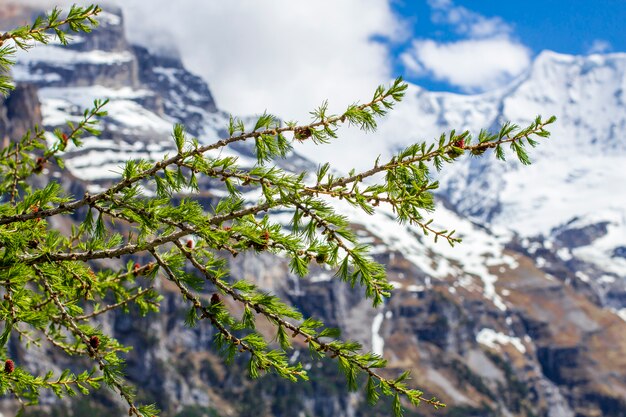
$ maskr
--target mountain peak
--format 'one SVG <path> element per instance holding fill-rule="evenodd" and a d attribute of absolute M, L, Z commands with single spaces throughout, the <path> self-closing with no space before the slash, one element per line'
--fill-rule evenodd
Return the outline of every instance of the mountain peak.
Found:
<path fill-rule="evenodd" d="M 622 52 L 617 52 L 604 54 L 574 55 L 565 54 L 548 50 L 544 50 L 539 53 L 533 62 L 531 68 L 534 69 L 549 67 L 572 67 L 587 72 L 595 68 L 607 66 L 607 67 L 625 71 L 626 67 L 626 53 Z"/>

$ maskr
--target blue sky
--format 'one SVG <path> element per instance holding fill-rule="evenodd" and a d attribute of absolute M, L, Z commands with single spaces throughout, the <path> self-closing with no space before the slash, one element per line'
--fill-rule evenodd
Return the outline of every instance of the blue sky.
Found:
<path fill-rule="evenodd" d="M 428 65 L 422 65 L 421 71 L 414 71 L 402 57 L 414 42 L 429 41 L 416 44 L 418 49 L 430 47 L 432 59 L 437 49 L 463 42 L 470 47 L 470 40 L 476 41 L 497 38 L 501 41 L 500 47 L 510 46 L 516 48 L 525 47 L 531 59 L 544 49 L 570 54 L 587 54 L 593 52 L 626 52 L 626 0 L 550 0 L 502 1 L 439 0 L 421 1 L 395 0 L 391 3 L 393 10 L 401 16 L 406 24 L 409 35 L 405 41 L 389 44 L 394 60 L 393 71 L 428 89 L 461 92 L 476 92 L 488 89 L 489 86 L 469 86 L 461 80 L 452 80 Z M 477 33 L 470 28 L 463 29 L 455 16 L 474 22 L 478 27 L 493 26 L 487 33 Z M 459 65 L 472 66 L 472 62 L 464 62 Z"/>

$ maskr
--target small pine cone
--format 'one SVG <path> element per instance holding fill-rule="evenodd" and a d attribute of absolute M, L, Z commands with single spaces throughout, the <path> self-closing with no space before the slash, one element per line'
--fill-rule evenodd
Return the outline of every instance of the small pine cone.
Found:
<path fill-rule="evenodd" d="M 64 144 L 67 144 L 68 140 L 68 135 L 65 133 L 63 133 L 61 137 L 62 140 Z"/>
<path fill-rule="evenodd" d="M 89 341 L 89 345 L 95 350 L 97 350 L 100 345 L 100 340 L 98 336 L 94 335 L 90 337 Z"/>
<path fill-rule="evenodd" d="M 310 128 L 309 127 L 305 127 L 303 128 L 299 128 L 294 131 L 294 135 L 295 139 L 299 140 L 303 140 L 308 138 L 312 136 L 312 132 Z"/>
<path fill-rule="evenodd" d="M 211 297 L 210 304 L 213 305 L 219 304 L 221 301 L 219 296 L 217 293 L 213 293 Z"/>
<path fill-rule="evenodd" d="M 320 254 L 317 254 L 316 259 L 315 257 L 317 263 L 321 264 L 325 263 L 327 259 L 326 254 L 322 253 L 318 253 Z"/>
<path fill-rule="evenodd" d="M 138 276 L 140 272 L 141 265 L 139 263 L 135 263 L 133 269 L 133 274 L 134 276 Z"/>
<path fill-rule="evenodd" d="M 42 172 L 45 165 L 47 161 L 43 158 L 42 157 L 38 157 L 36 160 L 36 164 L 34 169 L 33 171 L 38 174 Z"/>
<path fill-rule="evenodd" d="M 194 248 L 194 240 L 190 238 L 190 239 L 187 240 L 186 245 L 187 248 L 192 249 Z"/>
<path fill-rule="evenodd" d="M 10 359 L 5 360 L 5 364 L 4 369 L 5 373 L 10 374 L 14 372 L 15 366 L 14 362 Z"/>
<path fill-rule="evenodd" d="M 454 144 L 454 146 L 459 148 L 464 149 L 465 147 L 464 139 L 463 139 L 456 141 Z"/>

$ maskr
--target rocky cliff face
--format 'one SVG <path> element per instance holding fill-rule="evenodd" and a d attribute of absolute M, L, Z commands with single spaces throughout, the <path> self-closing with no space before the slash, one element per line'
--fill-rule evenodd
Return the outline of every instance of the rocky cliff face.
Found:
<path fill-rule="evenodd" d="M 384 306 L 374 310 L 358 291 L 332 278 L 332 271 L 315 269 L 306 280 L 291 276 L 285 260 L 270 255 L 238 257 L 230 261 L 233 277 L 250 279 L 297 306 L 302 312 L 344 329 L 344 337 L 358 340 L 390 361 L 390 373 L 403 369 L 413 370 L 414 384 L 450 404 L 447 409 L 436 411 L 423 407 L 411 412 L 416 416 L 540 416 L 544 417 L 621 416 L 626 415 L 626 323 L 616 312 L 626 304 L 623 275 L 583 255 L 595 250 L 603 254 L 602 238 L 615 233 L 616 219 L 579 217 L 531 234 L 510 233 L 497 219 L 512 208 L 503 191 L 514 176 L 502 166 L 481 165 L 475 160 L 467 160 L 456 174 L 444 179 L 444 204 L 439 204 L 437 220 L 454 227 L 465 242 L 453 249 L 424 237 L 420 230 L 395 224 L 391 212 L 371 217 L 339 205 L 338 210 L 350 217 L 363 242 L 370 243 L 377 260 L 385 264 L 396 291 Z M 140 47 L 131 46 L 124 36 L 122 16 L 115 10 L 103 16 L 103 26 L 92 35 L 79 39 L 67 50 L 55 45 L 38 48 L 23 56 L 14 74 L 19 81 L 37 86 L 43 125 L 50 130 L 83 111 L 96 98 L 110 98 L 102 137 L 86 139 L 84 149 L 70 149 L 66 156 L 68 169 L 63 172 L 51 167 L 47 174 L 66 185 L 74 195 L 101 188 L 119 176 L 119 166 L 129 158 L 157 159 L 174 150 L 169 136 L 173 122 L 181 122 L 203 142 L 224 136 L 228 116 L 219 111 L 205 82 L 187 71 L 176 58 L 157 56 Z M 334 364 L 311 361 L 304 345 L 293 351 L 293 360 L 302 360 L 312 376 L 311 383 L 293 385 L 270 376 L 254 382 L 246 379 L 241 365 L 225 366 L 212 347 L 213 330 L 206 325 L 191 329 L 182 326 L 185 309 L 181 298 L 166 280 L 158 284 L 165 297 L 161 313 L 142 320 L 130 315 L 116 315 L 101 322 L 102 328 L 136 348 L 127 355 L 129 376 L 147 401 L 156 401 L 168 416 L 321 416 L 346 417 L 388 415 L 389 407 L 368 408 L 361 394 L 348 394 Z M 511 91 L 535 91 L 532 76 L 508 92 L 469 98 L 434 94 L 414 89 L 398 117 L 411 110 L 434 132 L 449 126 L 470 127 L 495 123 L 502 116 L 514 116 Z M 52 397 L 44 399 L 40 415 L 111 415 L 120 405 L 104 391 L 91 403 L 58 404 Z M 10 347 L 20 364 L 35 369 L 59 368 L 70 362 L 49 350 L 27 349 L 14 339 Z M 34 87 L 25 87 L 0 107 L 0 119 L 8 135 L 14 135 L 13 126 L 27 126 L 8 116 L 36 108 Z M 312 166 L 311 162 L 294 153 L 279 164 L 295 172 Z M 229 151 L 244 165 L 255 164 L 248 146 L 236 146 Z M 200 197 L 208 203 L 220 198 L 208 183 Z M 0 406 L 6 415 L 12 415 L 15 405 L 7 398 Z M 616 258 L 624 257 L 623 248 L 607 246 Z M 596 140 L 607 141 L 608 134 L 598 128 Z M 478 226 L 463 215 L 487 222 L 487 227 Z M 555 93 L 552 103 L 561 103 L 565 98 Z M 542 100 L 527 92 L 525 101 Z M 550 63 L 544 62 L 540 68 L 550 73 Z M 28 123 L 38 119 L 35 110 Z M 597 65 L 588 71 L 604 71 Z"/>
<path fill-rule="evenodd" d="M 20 84 L 13 90 L 9 96 L 0 101 L 0 136 L 5 142 L 11 139 L 18 140 L 36 125 L 40 125 L 42 121 L 41 107 L 35 86 L 28 84 Z"/>

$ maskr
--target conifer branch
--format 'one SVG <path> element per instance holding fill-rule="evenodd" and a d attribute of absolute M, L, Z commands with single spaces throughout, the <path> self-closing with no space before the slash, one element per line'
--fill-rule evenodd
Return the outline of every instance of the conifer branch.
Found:
<path fill-rule="evenodd" d="M 134 400 L 128 387 L 121 382 L 120 376 L 112 372 L 111 365 L 106 363 L 104 358 L 91 341 L 90 336 L 84 333 L 80 328 L 74 317 L 68 311 L 65 305 L 60 301 L 58 293 L 54 290 L 48 282 L 42 270 L 34 265 L 32 267 L 38 277 L 40 283 L 53 301 L 60 313 L 63 319 L 62 324 L 68 328 L 76 337 L 84 343 L 90 356 L 97 362 L 100 368 L 104 373 L 104 381 L 113 388 L 117 390 L 119 394 L 127 403 L 130 408 L 129 415 L 139 417 L 145 417 L 135 405 Z"/>
<path fill-rule="evenodd" d="M 456 145 L 459 141 L 469 137 L 467 131 L 458 136 L 451 135 L 451 140 L 436 149 L 419 153 L 416 148 L 415 153 L 407 157 L 394 157 L 387 163 L 353 175 L 336 179 L 327 185 L 321 185 L 314 187 L 312 191 L 317 189 L 330 190 L 339 187 L 344 187 L 349 184 L 356 182 L 362 182 L 366 178 L 371 177 L 379 173 L 390 171 L 396 168 L 409 166 L 421 162 L 428 162 L 433 160 L 437 157 L 450 161 L 450 152 L 455 152 L 455 148 L 460 149 Z M 553 117 L 542 123 L 540 118 L 538 123 L 536 122 L 527 129 L 518 131 L 515 135 L 498 138 L 496 135 L 490 136 L 487 140 L 481 141 L 475 145 L 464 145 L 460 150 L 467 151 L 475 155 L 480 155 L 488 149 L 494 149 L 506 144 L 514 144 L 526 139 L 531 135 L 542 134 L 546 132 L 545 127 L 557 120 Z"/>
<path fill-rule="evenodd" d="M 70 26 L 72 31 L 90 32 L 92 27 L 97 26 L 97 22 L 94 18 L 103 10 L 97 6 L 90 6 L 86 8 L 78 7 L 74 5 L 71 9 L 66 18 L 59 20 L 60 10 L 55 8 L 48 16 L 45 24 L 43 18 L 38 18 L 32 26 L 24 26 L 13 31 L 6 32 L 0 35 L 0 47 L 7 41 L 12 40 L 20 47 L 25 48 L 26 46 L 25 42 L 29 40 L 37 41 L 45 44 L 49 42 L 49 37 L 46 32 L 53 31 L 59 37 L 60 29 L 64 26 Z M 60 39 L 62 41 L 67 38 L 61 34 Z M 88 20 L 88 24 L 83 23 Z"/>
<path fill-rule="evenodd" d="M 437 408 L 445 405 L 406 386 L 407 372 L 394 379 L 385 378 L 379 370 L 387 364 L 379 355 L 362 351 L 359 343 L 340 340 L 338 330 L 328 328 L 245 280 L 229 282 L 230 271 L 219 251 L 227 251 L 234 257 L 243 251 L 273 253 L 288 259 L 292 272 L 305 277 L 313 261 L 335 270 L 336 276 L 354 286 L 359 283 L 377 306 L 392 290 L 383 267 L 372 259 L 351 228 L 350 219 L 340 215 L 328 201 L 340 200 L 371 215 L 382 203 L 390 208 L 399 223 L 406 222 L 452 244 L 460 241 L 446 230 L 436 230 L 423 214 L 435 210 L 433 193 L 438 184 L 430 179 L 429 168 L 439 169 L 466 153 L 478 156 L 493 148 L 497 159 L 505 159 L 504 146 L 509 146 L 522 164 L 531 163 L 524 146 L 538 144 L 533 137 L 547 138 L 546 126 L 555 121 L 538 118 L 525 129 L 507 123 L 497 132 L 479 132 L 475 145 L 469 132 L 444 134 L 437 143 L 411 145 L 383 164 L 377 163 L 360 173 L 334 174 L 328 164 L 321 166 L 312 180 L 306 171 L 296 175 L 269 164 L 276 159 L 286 157 L 294 145 L 304 141 L 326 143 L 335 138 L 340 125 L 352 125 L 364 131 L 375 130 L 378 120 L 404 96 L 407 85 L 399 78 L 388 87 L 377 88 L 372 99 L 363 104 L 351 104 L 341 115 L 327 115 L 327 102 L 314 111 L 310 124 L 283 123 L 275 116 L 263 113 L 250 131 L 241 120 L 230 118 L 227 137 L 203 146 L 187 138 L 182 124 L 173 127 L 175 154 L 160 161 L 128 161 L 119 180 L 102 192 L 77 198 L 67 197 L 55 182 L 34 191 L 29 181 L 53 159 L 63 168 L 62 153 L 71 142 L 79 148 L 83 134 L 99 135 L 98 120 L 105 116 L 106 101 L 96 101 L 79 122 L 54 131 L 55 142 L 49 146 L 38 128 L 0 151 L 0 195 L 8 202 L 0 205 L 0 283 L 5 289 L 5 302 L 2 309 L 5 328 L 0 337 L 0 350 L 14 331 L 28 345 L 41 346 L 41 339 L 70 355 L 87 356 L 96 362 L 102 375 L 94 371 L 73 375 L 68 370 L 53 380 L 51 372 L 42 378 L 31 375 L 8 359 L 0 383 L 22 403 L 22 397 L 35 401 L 40 388 L 52 389 L 57 395 L 96 388 L 102 380 L 128 403 L 130 415 L 137 417 L 157 416 L 154 406 L 135 406 L 133 390 L 125 384 L 120 353 L 129 349 L 100 332 L 90 321 L 118 309 L 126 311 L 130 305 L 137 306 L 141 315 L 158 310 L 161 297 L 152 286 L 143 289 L 143 281 L 155 279 L 159 270 L 173 283 L 190 307 L 185 323 L 192 326 L 199 320 L 207 320 L 215 330 L 215 345 L 230 361 L 239 352 L 249 358 L 248 369 L 252 378 L 270 370 L 291 381 L 308 379 L 300 363 L 291 366 L 286 355 L 294 340 L 302 340 L 316 358 L 327 356 L 336 360 L 351 389 L 356 389 L 358 374 L 367 377 L 366 397 L 373 403 L 381 394 L 393 396 L 393 411 L 396 417 L 402 414 L 401 395 L 414 404 L 427 403 Z M 96 25 L 97 6 L 71 8 L 66 18 L 56 9 L 30 26 L 0 34 L 0 72 L 8 71 L 16 48 L 1 44 L 12 41 L 17 48 L 29 48 L 35 43 L 48 43 L 55 34 L 63 45 L 67 42 L 67 31 L 88 32 Z M 171 201 L 189 190 L 198 191 L 198 177 L 220 184 L 227 196 L 208 209 L 192 200 Z M 246 141 L 253 142 L 258 163 L 251 168 L 240 168 L 235 157 L 209 157 L 206 153 Z M 84 220 L 69 233 L 61 233 L 45 221 L 48 217 L 84 214 Z M 276 337 L 271 341 L 256 330 L 255 318 L 262 317 L 276 329 Z M 244 309 L 240 319 L 232 316 L 220 295 Z M 120 222 L 129 235 L 108 234 L 108 226 Z M 98 262 L 122 257 L 129 258 L 125 268 Z M 147 253 L 156 261 L 142 265 L 129 257 Z M 0 74 L 0 93 L 11 89 L 9 78 Z M 218 290 L 208 300 L 197 293 L 208 288 Z M 142 197 L 141 187 L 156 191 L 156 197 Z M 292 223 L 275 222 L 287 211 Z M 246 191 L 252 189 L 262 195 L 254 201 Z M 193 274 L 184 265 L 192 265 Z"/>
<path fill-rule="evenodd" d="M 99 310 L 93 312 L 89 314 L 77 316 L 75 318 L 76 321 L 82 321 L 90 319 L 106 313 L 113 310 L 126 306 L 141 297 L 147 294 L 154 292 L 154 287 L 151 286 L 145 289 L 141 290 L 129 297 L 122 300 L 122 301 L 112 304 L 106 306 Z"/>
<path fill-rule="evenodd" d="M 176 241 L 186 236 L 188 233 L 183 231 L 180 231 L 164 236 L 157 237 L 143 244 L 134 244 L 130 243 L 118 248 L 94 251 L 72 252 L 60 252 L 47 254 L 43 254 L 32 257 L 24 257 L 20 259 L 25 265 L 35 265 L 44 263 L 74 261 L 86 261 L 100 259 L 112 259 L 145 251 Z M 0 265 L 0 269 L 6 268 Z"/>
<path fill-rule="evenodd" d="M 92 205 L 97 202 L 108 199 L 123 190 L 144 179 L 155 176 L 158 172 L 192 157 L 201 155 L 209 151 L 224 147 L 233 143 L 263 136 L 274 136 L 287 132 L 295 132 L 310 131 L 316 127 L 332 125 L 348 122 L 357 123 L 351 115 L 367 109 L 390 97 L 398 97 L 396 93 L 389 93 L 370 102 L 350 109 L 340 116 L 335 116 L 305 125 L 297 126 L 293 125 L 245 133 L 225 139 L 220 140 L 212 144 L 198 147 L 186 152 L 180 152 L 176 155 L 162 161 L 156 162 L 152 167 L 119 182 L 107 190 L 92 196 L 87 194 L 83 199 L 61 204 L 57 208 L 42 210 L 37 213 L 29 213 L 11 216 L 0 216 L 0 225 L 10 224 L 16 222 L 22 222 L 36 218 L 41 219 L 63 213 L 72 212 L 86 205 Z"/>
<path fill-rule="evenodd" d="M 446 406 L 435 398 L 424 398 L 421 391 L 409 390 L 401 381 L 386 379 L 372 369 L 383 367 L 385 362 L 377 355 L 352 353 L 353 348 L 348 348 L 342 343 L 337 341 L 327 342 L 322 339 L 324 332 L 316 333 L 304 330 L 306 325 L 297 326 L 274 312 L 269 311 L 263 304 L 252 302 L 245 296 L 238 292 L 232 287 L 217 279 L 199 262 L 195 258 L 192 253 L 177 242 L 178 250 L 184 254 L 191 264 L 222 292 L 228 295 L 234 300 L 239 302 L 248 308 L 264 316 L 272 323 L 293 333 L 291 337 L 301 336 L 305 342 L 318 351 L 328 354 L 332 358 L 342 357 L 353 366 L 357 367 L 389 388 L 407 397 L 412 403 L 421 402 L 427 403 L 437 408 Z M 200 308 L 201 304 L 198 299 L 196 306 Z"/>

